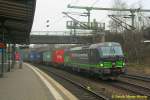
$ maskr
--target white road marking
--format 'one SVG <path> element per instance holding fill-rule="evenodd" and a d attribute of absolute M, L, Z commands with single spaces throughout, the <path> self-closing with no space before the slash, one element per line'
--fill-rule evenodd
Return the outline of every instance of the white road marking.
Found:
<path fill-rule="evenodd" d="M 39 73 L 41 72 L 36 71 L 38 70 L 34 68 L 36 67 L 30 65 L 30 64 L 25 63 L 28 67 L 32 69 L 40 78 L 47 87 L 49 90 L 51 94 L 52 92 L 52 94 L 56 100 L 65 100 L 63 98 L 56 90 L 44 77 Z"/>

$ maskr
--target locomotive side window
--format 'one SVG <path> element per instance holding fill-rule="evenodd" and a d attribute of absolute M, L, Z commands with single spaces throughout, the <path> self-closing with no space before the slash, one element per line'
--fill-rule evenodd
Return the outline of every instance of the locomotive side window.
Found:
<path fill-rule="evenodd" d="M 99 53 L 97 49 L 91 49 L 90 52 L 91 59 L 90 60 L 91 63 L 97 63 L 99 60 Z"/>

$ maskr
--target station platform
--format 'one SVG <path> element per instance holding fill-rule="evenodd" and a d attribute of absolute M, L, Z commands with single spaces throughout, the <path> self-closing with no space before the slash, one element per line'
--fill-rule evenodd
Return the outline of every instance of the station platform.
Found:
<path fill-rule="evenodd" d="M 16 63 L 15 67 L 11 72 L 5 73 L 3 78 L 0 78 L 0 100 L 78 100 L 78 99 L 61 85 L 60 84 L 45 73 L 39 69 L 34 66 L 27 63 L 24 63 L 22 69 L 19 69 L 18 65 Z"/>

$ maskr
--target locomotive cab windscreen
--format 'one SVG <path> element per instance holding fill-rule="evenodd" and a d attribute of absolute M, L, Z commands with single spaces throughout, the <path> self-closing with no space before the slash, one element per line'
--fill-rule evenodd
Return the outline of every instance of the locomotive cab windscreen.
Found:
<path fill-rule="evenodd" d="M 105 56 L 123 56 L 123 54 L 121 46 L 103 46 L 105 47 L 100 47 L 99 50 L 100 56 L 104 57 Z"/>
<path fill-rule="evenodd" d="M 122 49 L 121 45 L 118 43 L 109 43 L 102 45 L 98 47 L 99 59 L 100 57 L 99 61 L 101 66 L 105 68 L 115 68 L 113 67 L 118 68 L 124 67 L 125 63 L 124 55 Z"/>

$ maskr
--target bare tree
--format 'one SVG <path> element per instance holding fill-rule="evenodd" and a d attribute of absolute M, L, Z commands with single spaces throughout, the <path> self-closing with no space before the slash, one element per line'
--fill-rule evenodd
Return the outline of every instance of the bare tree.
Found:
<path fill-rule="evenodd" d="M 121 26 L 122 25 L 113 20 L 110 20 L 109 23 L 109 27 L 111 32 L 113 32 L 117 33 L 122 31 L 123 29 L 123 27 Z M 112 7 L 113 8 L 118 8 L 122 9 L 127 8 L 127 4 L 124 2 L 120 0 L 113 0 Z M 127 12 L 117 11 L 113 12 L 110 13 L 115 16 L 119 19 L 125 21 L 127 20 L 123 18 L 125 14 L 126 16 Z"/>

